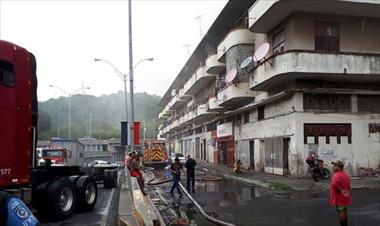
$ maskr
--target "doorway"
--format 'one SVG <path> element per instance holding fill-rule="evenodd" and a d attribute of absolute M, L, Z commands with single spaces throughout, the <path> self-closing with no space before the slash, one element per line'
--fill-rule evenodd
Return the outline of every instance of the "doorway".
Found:
<path fill-rule="evenodd" d="M 287 138 L 283 138 L 283 163 L 284 175 L 290 174 L 289 173 L 289 169 L 288 156 L 290 143 L 290 139 L 288 136 Z"/>
<path fill-rule="evenodd" d="M 252 140 L 250 141 L 249 142 L 249 161 L 250 161 L 249 165 L 250 169 L 255 170 L 254 155 L 254 141 Z"/>
<path fill-rule="evenodd" d="M 201 159 L 200 146 L 200 138 L 196 138 L 195 141 L 195 158 L 197 159 Z"/>
<path fill-rule="evenodd" d="M 207 151 L 206 144 L 206 139 L 203 139 L 202 141 L 203 147 L 203 151 L 202 149 L 203 156 L 202 160 L 207 161 L 208 161 Z"/>

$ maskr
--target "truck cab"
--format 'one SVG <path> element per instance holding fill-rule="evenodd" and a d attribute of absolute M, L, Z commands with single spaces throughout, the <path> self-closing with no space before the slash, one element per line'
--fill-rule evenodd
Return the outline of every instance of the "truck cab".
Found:
<path fill-rule="evenodd" d="M 67 165 L 67 149 L 63 147 L 57 146 L 49 146 L 45 147 L 37 147 L 37 163 L 40 167 L 46 164 L 47 160 L 50 160 L 52 166 L 63 166 Z"/>

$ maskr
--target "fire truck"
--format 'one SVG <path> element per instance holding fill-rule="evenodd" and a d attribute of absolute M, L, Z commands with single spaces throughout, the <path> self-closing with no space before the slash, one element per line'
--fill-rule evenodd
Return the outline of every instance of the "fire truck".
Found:
<path fill-rule="evenodd" d="M 0 40 L 0 192 L 18 196 L 29 206 L 56 220 L 70 217 L 74 210 L 81 212 L 89 211 L 93 209 L 97 201 L 98 189 L 94 174 L 88 174 L 83 167 L 75 166 L 55 166 L 51 164 L 37 165 L 38 159 L 36 150 L 38 113 L 37 90 L 36 61 L 34 55 L 23 48 L 12 43 Z M 102 169 L 102 178 L 107 187 L 115 187 L 117 180 L 117 170 L 112 168 Z M 53 152 L 46 151 L 47 156 Z"/>
<path fill-rule="evenodd" d="M 162 140 L 148 140 L 150 141 L 146 141 L 144 151 L 144 164 L 148 165 L 157 164 L 166 164 L 167 159 L 168 161 L 168 156 L 166 146 L 166 141 Z"/>

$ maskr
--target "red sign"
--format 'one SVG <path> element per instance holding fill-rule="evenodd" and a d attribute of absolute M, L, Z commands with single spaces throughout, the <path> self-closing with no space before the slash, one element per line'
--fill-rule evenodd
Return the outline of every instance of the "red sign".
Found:
<path fill-rule="evenodd" d="M 134 145 L 139 145 L 140 143 L 140 122 L 134 122 Z"/>

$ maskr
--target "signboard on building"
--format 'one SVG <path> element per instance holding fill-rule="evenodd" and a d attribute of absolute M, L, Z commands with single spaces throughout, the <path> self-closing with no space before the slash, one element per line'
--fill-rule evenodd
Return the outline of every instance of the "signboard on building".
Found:
<path fill-rule="evenodd" d="M 232 130 L 232 122 L 227 122 L 229 123 L 225 123 L 217 126 L 217 136 L 218 138 L 222 137 L 231 136 L 233 135 Z"/>

